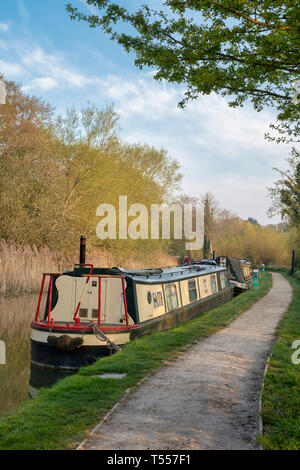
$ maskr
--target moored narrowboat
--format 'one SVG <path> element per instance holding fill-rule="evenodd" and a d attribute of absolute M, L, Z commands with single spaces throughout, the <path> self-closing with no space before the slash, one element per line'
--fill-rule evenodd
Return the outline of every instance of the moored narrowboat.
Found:
<path fill-rule="evenodd" d="M 168 268 L 137 270 L 130 271 L 117 268 L 99 268 L 81 263 L 75 266 L 74 270 L 61 273 L 44 273 L 36 314 L 31 326 L 31 362 L 30 395 L 42 386 L 51 386 L 58 378 L 75 373 L 81 367 L 90 364 L 100 357 L 109 355 L 117 351 L 130 340 L 154 331 L 160 331 L 175 327 L 187 320 L 198 316 L 203 312 L 230 300 L 233 296 L 233 289 L 229 282 L 227 269 L 221 266 L 196 265 Z M 49 282 L 43 309 L 41 306 L 46 278 Z"/>
<path fill-rule="evenodd" d="M 219 265 L 227 268 L 229 277 L 229 281 L 234 288 L 234 296 L 244 292 L 248 290 L 249 287 L 253 280 L 253 274 L 252 265 L 250 261 L 243 259 L 232 258 L 224 256 L 221 256 L 216 259 L 216 261 Z"/>

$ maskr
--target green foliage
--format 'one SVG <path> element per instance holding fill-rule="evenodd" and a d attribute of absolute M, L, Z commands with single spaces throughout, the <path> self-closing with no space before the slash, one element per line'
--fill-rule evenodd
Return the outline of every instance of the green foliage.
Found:
<path fill-rule="evenodd" d="M 249 216 L 248 221 L 254 225 L 258 225 L 258 221 L 255 219 L 251 217 L 250 218 Z"/>
<path fill-rule="evenodd" d="M 166 151 L 140 144 L 128 144 L 119 138 L 119 116 L 111 107 L 101 110 L 88 103 L 79 113 L 74 109 L 68 110 L 65 117 L 54 118 L 51 107 L 35 97 L 26 96 L 14 82 L 6 82 L 7 92 L 6 104 L 1 105 L 0 114 L 1 123 L 0 130 L 1 154 L 0 167 L 1 174 L 0 187 L 0 239 L 13 240 L 19 245 L 34 244 L 39 247 L 47 245 L 50 249 L 71 252 L 78 244 L 79 237 L 83 232 L 89 239 L 89 246 L 111 251 L 120 258 L 125 258 L 133 251 L 145 254 L 167 247 L 167 242 L 159 240 L 98 240 L 96 233 L 96 226 L 100 219 L 96 215 L 96 208 L 103 203 L 112 204 L 116 209 L 118 218 L 119 196 L 124 195 L 128 197 L 128 207 L 134 203 L 143 203 L 149 210 L 150 204 L 167 202 L 181 181 L 178 163 L 167 155 Z"/>
<path fill-rule="evenodd" d="M 272 227 L 266 227 L 246 221 L 240 219 L 225 211 L 225 214 L 221 213 L 214 223 L 215 227 L 212 240 L 214 249 L 219 256 L 224 255 L 236 258 L 245 258 L 250 260 L 256 265 L 261 266 L 261 264 L 279 266 L 289 266 L 292 247 L 290 232 L 278 232 Z"/>
<path fill-rule="evenodd" d="M 49 389 L 43 389 L 35 399 L 28 401 L 19 409 L 0 420 L 0 449 L 53 449 L 74 448 L 74 441 L 78 442 L 86 437 L 87 430 L 92 429 L 121 398 L 129 387 L 133 387 L 144 377 L 149 373 L 153 372 L 167 361 L 173 360 L 192 343 L 206 337 L 224 327 L 236 316 L 244 311 L 268 292 L 272 283 L 270 274 L 266 273 L 262 278 L 258 289 L 252 288 L 247 292 L 220 306 L 203 314 L 198 318 L 187 322 L 178 328 L 164 332 L 154 333 L 145 337 L 136 339 L 125 345 L 120 352 L 112 356 L 100 359 L 91 366 L 81 369 L 78 374 L 59 381 L 56 385 Z M 95 376 L 105 372 L 128 373 L 123 379 L 103 379 Z"/>
<path fill-rule="evenodd" d="M 289 276 L 285 271 L 281 271 L 287 278 L 292 285 L 294 292 L 293 300 L 281 321 L 278 328 L 279 341 L 273 346 L 266 375 L 262 399 L 262 406 L 263 434 L 259 439 L 264 449 L 269 450 L 300 450 L 300 416 L 299 412 L 300 398 L 300 385 L 299 364 L 293 364 L 291 357 L 294 351 L 292 347 L 293 342 L 300 339 L 300 320 L 299 316 L 300 306 L 300 281 L 299 272 L 293 276 Z"/>
<path fill-rule="evenodd" d="M 163 0 L 160 11 L 152 10 L 150 1 L 135 11 L 128 7 L 120 6 L 124 2 L 109 0 L 88 0 L 88 4 L 99 9 L 99 15 L 85 15 L 67 2 L 67 8 L 72 19 L 85 20 L 92 28 L 99 27 L 128 52 L 132 52 L 136 55 L 135 64 L 139 67 L 152 67 L 156 70 L 155 79 L 184 84 L 187 88 L 182 106 L 188 101 L 196 98 L 201 94 L 208 94 L 213 91 L 231 97 L 230 106 L 241 106 L 248 98 L 259 112 L 264 106 L 277 105 L 279 119 L 284 123 L 297 126 L 299 115 L 299 100 L 295 99 L 295 81 L 299 75 L 299 9 L 296 2 L 288 0 L 269 1 L 241 0 L 174 0 Z"/>
<path fill-rule="evenodd" d="M 283 171 L 276 169 L 276 171 L 280 173 L 281 177 L 274 185 L 273 187 L 268 188 L 270 194 L 273 200 L 273 205 L 269 212 L 272 215 L 279 212 L 283 219 L 288 220 L 290 224 L 297 228 L 300 228 L 300 153 L 294 148 L 291 153 L 290 157 L 287 160 L 289 164 L 289 168 L 287 171 Z"/>

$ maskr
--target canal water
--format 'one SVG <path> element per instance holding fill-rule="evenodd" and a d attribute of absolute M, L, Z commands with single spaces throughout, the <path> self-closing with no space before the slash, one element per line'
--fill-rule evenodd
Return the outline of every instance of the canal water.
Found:
<path fill-rule="evenodd" d="M 0 417 L 8 413 L 16 408 L 29 399 L 28 391 L 29 389 L 30 364 L 30 326 L 36 310 L 38 296 L 36 294 L 7 298 L 0 298 L 0 340 L 5 342 L 6 361 L 6 365 L 0 364 Z"/>

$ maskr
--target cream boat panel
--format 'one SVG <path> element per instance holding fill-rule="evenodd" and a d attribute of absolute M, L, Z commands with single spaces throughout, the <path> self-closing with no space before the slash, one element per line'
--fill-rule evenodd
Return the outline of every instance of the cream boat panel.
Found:
<path fill-rule="evenodd" d="M 56 279 L 55 283 L 58 293 L 58 300 L 55 307 L 51 312 L 51 319 L 54 319 L 54 321 L 64 321 L 68 322 L 72 321 L 76 308 L 76 297 L 77 279 L 71 276 L 63 275 Z"/>
<path fill-rule="evenodd" d="M 99 278 L 91 277 L 86 287 L 86 277 L 75 277 L 66 275 L 62 275 L 56 279 L 56 285 L 58 292 L 58 301 L 51 313 L 51 318 L 56 322 L 72 322 L 78 304 L 81 300 L 80 308 L 77 317 L 85 321 L 97 321 L 98 315 L 99 283 Z M 120 324 L 125 318 L 125 312 L 123 298 L 122 282 L 120 278 L 101 278 L 101 323 Z M 130 320 L 130 324 L 134 323 Z"/>
<path fill-rule="evenodd" d="M 208 276 L 201 276 L 198 278 L 199 282 L 200 292 L 201 299 L 205 298 L 211 295 L 210 276 L 211 275 L 206 275 Z"/>
<path fill-rule="evenodd" d="M 76 333 L 55 333 L 47 331 L 43 331 L 32 329 L 31 332 L 31 339 L 35 341 L 43 343 L 47 343 L 47 339 L 49 335 L 53 335 L 58 337 L 66 334 L 73 338 L 82 337 L 84 341 L 83 346 L 105 346 L 106 342 L 99 341 L 94 334 L 85 334 L 87 335 Z M 106 337 L 110 339 L 114 343 L 119 345 L 124 344 L 128 342 L 130 337 L 130 333 L 128 332 L 113 334 L 109 334 L 108 332 L 104 332 Z"/>
<path fill-rule="evenodd" d="M 139 315 L 139 321 L 142 322 L 165 314 L 165 310 L 163 290 L 161 284 L 150 285 L 136 284 L 136 290 L 137 300 Z M 154 297 L 161 299 L 161 301 L 157 307 L 154 306 Z M 151 303 L 149 303 L 148 298 L 150 299 L 151 294 Z"/>

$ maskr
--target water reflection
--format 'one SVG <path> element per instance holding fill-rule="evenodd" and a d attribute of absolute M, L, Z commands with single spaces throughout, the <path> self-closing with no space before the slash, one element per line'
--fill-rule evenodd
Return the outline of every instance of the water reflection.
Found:
<path fill-rule="evenodd" d="M 14 298 L 0 298 L 0 340 L 4 340 L 6 347 L 6 365 L 0 365 L 0 417 L 16 408 L 29 398 L 28 393 L 30 369 L 30 325 L 33 318 L 37 303 L 37 295 L 24 295 Z"/>

